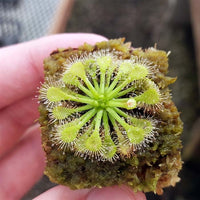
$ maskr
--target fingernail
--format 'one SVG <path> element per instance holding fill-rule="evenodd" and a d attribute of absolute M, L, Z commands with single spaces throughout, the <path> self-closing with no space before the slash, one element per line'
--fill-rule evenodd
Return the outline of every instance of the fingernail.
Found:
<path fill-rule="evenodd" d="M 143 200 L 143 198 L 139 199 L 134 194 L 134 193 L 127 192 L 127 191 L 117 186 L 112 186 L 114 187 L 108 187 L 100 189 L 95 188 L 90 191 L 86 199 L 87 200 L 111 200 L 109 199 L 116 200 Z"/>

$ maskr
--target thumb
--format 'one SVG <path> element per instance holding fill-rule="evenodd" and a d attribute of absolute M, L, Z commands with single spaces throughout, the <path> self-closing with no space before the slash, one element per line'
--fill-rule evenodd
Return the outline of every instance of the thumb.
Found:
<path fill-rule="evenodd" d="M 89 189 L 73 190 L 72 190 L 67 187 L 59 185 L 60 186 L 56 186 L 50 189 L 33 199 L 34 200 L 85 200 L 89 191 L 90 191 Z"/>
<path fill-rule="evenodd" d="M 86 200 L 111 200 L 109 199 L 116 200 L 146 200 L 144 193 L 140 192 L 135 193 L 127 187 L 125 186 L 113 186 L 111 187 L 107 187 L 99 189 L 99 188 L 92 189 L 88 194 Z"/>
<path fill-rule="evenodd" d="M 55 199 L 64 200 L 111 200 L 109 199 L 116 200 L 146 200 L 146 198 L 144 194 L 140 192 L 136 193 L 133 193 L 128 187 L 122 186 L 116 186 L 101 188 L 102 189 L 97 188 L 89 189 L 75 190 L 71 190 L 67 187 L 63 186 L 57 186 L 45 192 L 34 199 L 35 200 L 57 200 Z"/>

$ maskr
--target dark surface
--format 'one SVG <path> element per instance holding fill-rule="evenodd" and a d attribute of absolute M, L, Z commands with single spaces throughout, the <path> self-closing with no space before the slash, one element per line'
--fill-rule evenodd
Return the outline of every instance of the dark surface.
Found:
<path fill-rule="evenodd" d="M 192 125 L 196 118 L 198 113 L 197 88 L 197 77 L 192 36 L 189 12 L 189 6 L 187 0 L 139 0 L 84 0 L 76 0 L 72 14 L 67 27 L 67 32 L 92 32 L 104 35 L 109 38 L 126 37 L 127 41 L 132 41 L 133 47 L 146 47 L 153 46 L 156 42 L 158 49 L 163 49 L 167 51 L 171 51 L 169 72 L 173 76 L 178 76 L 178 80 L 173 86 L 173 98 L 178 108 L 181 112 L 181 117 L 184 122 L 183 144 L 187 144 L 191 136 L 190 132 Z M 153 194 L 147 194 L 147 200 L 169 200 L 195 200 L 199 199 L 199 191 L 198 187 L 200 184 L 200 171 L 199 150 L 185 163 L 180 175 L 182 180 L 175 188 L 171 188 L 165 189 L 164 195 L 158 197 Z M 23 200 L 31 199 L 53 185 L 43 178 Z"/>

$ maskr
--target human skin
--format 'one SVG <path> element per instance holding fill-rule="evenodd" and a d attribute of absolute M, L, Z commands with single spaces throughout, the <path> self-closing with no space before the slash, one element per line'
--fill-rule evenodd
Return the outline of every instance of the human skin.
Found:
<path fill-rule="evenodd" d="M 49 36 L 32 41 L 0 49 L 0 58 L 1 62 L 0 73 L 0 155 L 0 199 L 13 200 L 20 199 L 41 177 L 43 173 L 45 165 L 45 157 L 41 145 L 39 125 L 34 121 L 39 117 L 37 101 L 34 98 L 36 89 L 43 80 L 43 59 L 48 56 L 51 52 L 57 48 L 77 47 L 86 42 L 90 44 L 94 44 L 107 39 L 101 36 L 93 34 L 72 33 L 70 34 L 65 34 Z M 56 186 L 47 191 L 35 198 L 37 200 L 65 199 L 76 200 L 104 200 L 108 199 L 121 200 L 142 200 L 146 199 L 144 194 L 140 192 L 134 193 L 127 186 L 116 186 L 99 189 L 96 188 L 80 190 L 72 190 L 63 186 Z"/>

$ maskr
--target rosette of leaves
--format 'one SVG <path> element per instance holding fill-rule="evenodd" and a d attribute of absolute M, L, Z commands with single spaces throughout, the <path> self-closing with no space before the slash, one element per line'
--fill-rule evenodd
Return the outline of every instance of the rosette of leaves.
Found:
<path fill-rule="evenodd" d="M 122 39 L 98 43 L 94 46 L 86 44 L 76 49 L 59 50 L 52 53 L 50 58 L 45 59 L 45 80 L 40 89 L 40 120 L 42 131 L 43 146 L 47 156 L 46 174 L 55 182 L 75 188 L 99 187 L 116 184 L 128 184 L 136 190 L 151 191 L 162 193 L 162 187 L 175 184 L 178 180 L 177 174 L 181 167 L 180 155 L 181 143 L 179 137 L 182 130 L 182 125 L 177 111 L 171 100 L 167 85 L 175 81 L 175 78 L 166 77 L 165 73 L 167 69 L 167 53 L 152 48 L 144 52 L 140 49 L 131 48 L 128 42 L 124 44 Z M 167 167 L 162 164 L 177 158 L 176 162 Z M 165 175 L 167 180 L 161 181 Z M 170 121 L 172 125 L 166 126 Z M 176 112 L 176 117 L 172 116 Z M 175 140 L 176 144 L 172 145 Z"/>

